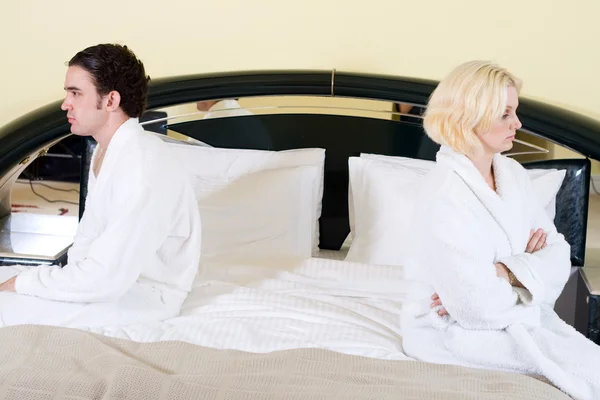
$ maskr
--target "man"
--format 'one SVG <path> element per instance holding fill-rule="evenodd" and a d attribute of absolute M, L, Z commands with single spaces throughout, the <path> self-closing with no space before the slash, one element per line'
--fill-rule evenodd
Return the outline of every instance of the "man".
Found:
<path fill-rule="evenodd" d="M 149 78 L 141 61 L 125 46 L 103 44 L 88 48 L 78 53 L 70 60 L 65 82 L 66 97 L 61 107 L 66 113 L 73 134 L 93 137 L 97 142 L 90 170 L 86 208 L 65 266 L 17 267 L 18 274 L 0 285 L 0 291 L 13 293 L 0 293 L 0 326 L 29 323 L 83 327 L 119 325 L 159 320 L 178 315 L 180 307 L 190 289 L 197 270 L 200 256 L 200 217 L 194 194 L 188 177 L 178 166 L 167 145 L 158 138 L 144 131 L 138 120 L 145 108 Z"/>

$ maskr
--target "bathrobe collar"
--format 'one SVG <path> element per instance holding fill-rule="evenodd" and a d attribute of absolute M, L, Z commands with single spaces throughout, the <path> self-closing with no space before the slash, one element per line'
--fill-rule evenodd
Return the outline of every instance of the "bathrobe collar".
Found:
<path fill-rule="evenodd" d="M 520 249 L 519 245 L 526 241 L 522 227 L 523 213 L 524 209 L 517 180 L 513 173 L 509 160 L 504 156 L 500 154 L 495 155 L 492 162 L 497 192 L 488 185 L 482 175 L 469 158 L 447 146 L 442 146 L 437 154 L 437 163 L 454 171 L 466 184 L 501 227 L 505 233 L 510 244 L 513 255 Z"/>
<path fill-rule="evenodd" d="M 99 146 L 94 149 L 90 166 L 89 175 L 88 198 L 86 201 L 93 199 L 94 192 L 102 192 L 103 187 L 113 173 L 112 171 L 118 163 L 119 158 L 126 156 L 126 151 L 128 144 L 133 138 L 136 135 L 144 132 L 143 128 L 139 123 L 139 118 L 129 118 L 117 129 L 110 141 L 106 150 L 99 175 L 96 177 L 93 171 L 94 167 L 93 162 L 95 161 Z"/>

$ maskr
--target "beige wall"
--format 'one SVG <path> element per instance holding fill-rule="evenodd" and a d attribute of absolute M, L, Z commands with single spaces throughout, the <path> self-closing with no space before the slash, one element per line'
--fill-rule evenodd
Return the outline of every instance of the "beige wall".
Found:
<path fill-rule="evenodd" d="M 455 64 L 474 58 L 491 59 L 505 65 L 524 80 L 524 95 L 571 109 L 600 120 L 600 54 L 598 41 L 600 37 L 600 1 L 510 0 L 491 2 L 476 0 L 455 1 L 439 0 L 406 1 L 394 0 L 306 0 L 302 1 L 268 0 L 171 1 L 141 0 L 69 1 L 21 0 L 3 3 L 0 30 L 0 52 L 3 62 L 0 77 L 0 126 L 32 109 L 61 97 L 66 61 L 79 49 L 101 42 L 117 42 L 127 44 L 143 59 L 151 77 L 218 71 L 270 69 L 331 69 L 422 77 L 440 80 Z"/>

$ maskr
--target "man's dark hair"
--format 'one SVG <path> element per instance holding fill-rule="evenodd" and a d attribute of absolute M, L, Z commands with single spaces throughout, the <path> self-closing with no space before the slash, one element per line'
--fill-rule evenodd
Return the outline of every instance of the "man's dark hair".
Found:
<path fill-rule="evenodd" d="M 99 96 L 103 96 L 114 90 L 121 94 L 120 107 L 130 117 L 139 118 L 145 110 L 147 103 L 148 84 L 150 77 L 146 75 L 143 64 L 128 47 L 115 44 L 100 44 L 85 49 L 77 53 L 69 62 L 68 66 L 78 66 L 86 70 L 92 77 Z"/>

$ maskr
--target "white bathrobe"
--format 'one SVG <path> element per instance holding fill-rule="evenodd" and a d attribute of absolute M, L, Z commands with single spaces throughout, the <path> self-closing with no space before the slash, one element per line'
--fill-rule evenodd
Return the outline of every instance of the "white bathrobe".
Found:
<path fill-rule="evenodd" d="M 600 348 L 559 318 L 552 308 L 568 279 L 570 268 L 570 248 L 534 196 L 531 183 L 525 170 L 518 162 L 500 155 L 495 156 L 493 162 L 497 191 L 493 191 L 468 158 L 443 145 L 437 156 L 437 166 L 425 179 L 413 222 L 413 233 L 407 248 L 412 249 L 406 265 L 407 278 L 412 282 L 410 298 L 403 310 L 403 347 L 407 355 L 423 361 L 543 375 L 575 399 L 600 399 L 600 371 L 597 366 L 600 359 Z M 525 252 L 531 229 L 542 228 L 547 234 L 547 247 L 532 254 Z M 495 265 L 498 261 L 504 263 L 527 289 L 512 288 L 505 279 L 497 277 Z M 433 292 L 438 294 L 450 316 L 441 317 L 430 306 Z"/>
<path fill-rule="evenodd" d="M 161 320 L 177 315 L 197 272 L 201 245 L 201 231 L 199 211 L 189 178 L 180 168 L 168 145 L 156 137 L 145 132 L 136 118 L 128 120 L 116 131 L 106 151 L 98 178 L 90 168 L 86 208 L 65 266 L 9 267 L 0 268 L 2 282 L 17 272 L 16 293 L 0 292 L 0 326 L 30 323 L 85 328 L 120 325 Z"/>

